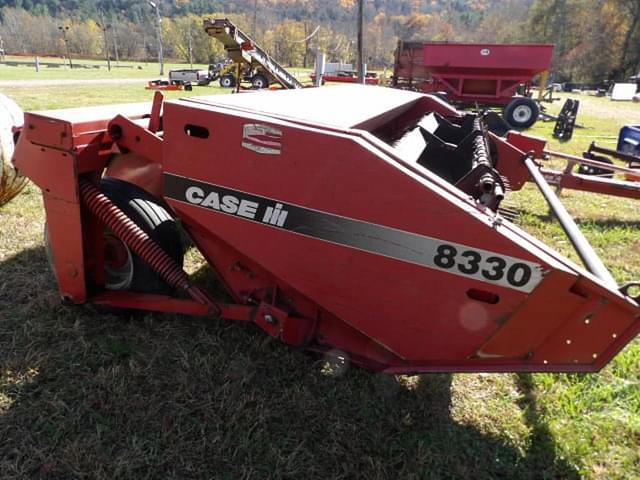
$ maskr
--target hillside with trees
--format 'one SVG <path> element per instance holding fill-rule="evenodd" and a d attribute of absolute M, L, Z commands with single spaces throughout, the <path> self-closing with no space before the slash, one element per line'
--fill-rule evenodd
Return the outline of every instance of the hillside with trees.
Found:
<path fill-rule="evenodd" d="M 634 0 L 367 0 L 365 11 L 365 56 L 372 67 L 383 68 L 391 65 L 397 40 L 548 43 L 556 44 L 554 70 L 557 79 L 592 82 L 606 78 L 623 79 L 640 71 L 640 1 Z M 312 66 L 316 49 L 320 48 L 327 53 L 330 61 L 354 62 L 355 54 L 356 0 L 173 0 L 155 0 L 160 12 L 165 55 L 180 61 L 203 63 L 219 60 L 225 56 L 220 46 L 202 31 L 202 18 L 227 16 L 249 33 L 254 32 L 259 43 L 286 65 Z M 80 57 L 106 57 L 152 61 L 157 53 L 157 11 L 145 0 L 0 0 L 0 32 L 6 54 L 64 55 L 63 29 L 72 55 Z"/>

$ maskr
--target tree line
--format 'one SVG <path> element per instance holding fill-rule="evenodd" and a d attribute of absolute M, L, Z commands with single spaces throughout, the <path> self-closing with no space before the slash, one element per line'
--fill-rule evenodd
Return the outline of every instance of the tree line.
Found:
<path fill-rule="evenodd" d="M 391 67 L 397 40 L 451 41 L 501 43 L 555 43 L 553 71 L 557 81 L 595 82 L 605 79 L 623 80 L 640 71 L 640 0 L 368 0 L 365 11 L 365 57 L 372 68 Z M 185 0 L 158 0 L 154 3 L 159 9 L 165 56 L 183 62 L 208 63 L 221 60 L 225 55 L 221 45 L 202 31 L 203 18 L 228 17 L 250 35 L 254 33 L 257 41 L 279 61 L 289 66 L 312 66 L 316 51 L 320 49 L 326 53 L 329 60 L 355 64 L 356 0 L 247 0 L 225 1 Z M 91 2 L 79 0 L 47 0 L 40 2 L 25 0 L 0 0 L 0 33 L 6 54 L 64 55 L 67 47 L 72 56 L 113 58 L 152 61 L 157 53 L 157 17 L 149 1 L 137 0 L 102 0 Z"/>

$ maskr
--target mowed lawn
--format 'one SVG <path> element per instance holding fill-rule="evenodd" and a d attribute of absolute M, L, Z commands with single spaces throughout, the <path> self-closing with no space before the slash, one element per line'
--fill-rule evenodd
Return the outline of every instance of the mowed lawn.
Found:
<path fill-rule="evenodd" d="M 640 343 L 637 339 L 598 375 L 448 374 L 388 377 L 352 367 L 337 374 L 322 359 L 280 344 L 250 325 L 175 315 L 145 314 L 124 317 L 96 312 L 93 308 L 61 306 L 42 242 L 44 217 L 39 190 L 30 184 L 22 194 L 0 210 L 0 478 L 184 479 L 291 478 L 382 478 L 621 479 L 640 478 Z M 640 278 L 640 212 L 637 201 L 566 191 L 561 197 L 619 283 Z M 149 100 L 152 94 L 139 85 L 108 86 L 0 87 L 27 110 Z M 588 128 L 575 130 L 575 138 L 564 145 L 551 141 L 552 148 L 579 154 L 592 141 L 613 147 L 621 125 L 640 122 L 640 104 L 614 103 L 606 99 L 582 96 L 580 122 Z M 510 205 L 519 211 L 523 228 L 577 261 L 577 257 L 534 186 L 509 196 Z M 538 123 L 530 133 L 550 138 L 553 123 Z M 190 269 L 198 274 L 205 266 L 192 251 L 187 259 Z M 192 94 L 222 92 L 218 86 L 195 88 Z M 559 103 L 548 108 L 557 113 Z"/>
<path fill-rule="evenodd" d="M 6 56 L 7 64 L 0 64 L 0 81 L 15 80 L 19 81 L 42 80 L 81 80 L 114 79 L 122 78 L 150 80 L 159 78 L 159 64 L 152 59 L 148 62 L 111 61 L 111 70 L 109 70 L 105 59 L 97 60 L 72 59 L 75 68 L 69 68 L 68 61 L 58 57 L 39 57 L 41 65 L 37 72 L 34 63 L 36 57 L 18 56 Z M 171 69 L 178 69 L 191 68 L 188 64 L 179 64 L 168 61 L 164 66 L 165 77 Z M 206 70 L 208 65 L 194 63 L 193 68 Z M 13 62 L 19 62 L 18 66 L 13 65 Z"/>

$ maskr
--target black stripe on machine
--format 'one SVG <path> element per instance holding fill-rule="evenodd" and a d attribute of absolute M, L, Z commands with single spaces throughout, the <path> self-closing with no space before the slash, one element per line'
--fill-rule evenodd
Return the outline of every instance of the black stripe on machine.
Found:
<path fill-rule="evenodd" d="M 514 257 L 446 240 L 416 234 L 377 224 L 320 211 L 225 187 L 167 173 L 165 177 L 165 197 L 242 219 L 289 231 L 293 233 L 349 247 L 438 270 L 525 292 L 531 292 L 542 279 L 542 267 L 538 264 Z"/>

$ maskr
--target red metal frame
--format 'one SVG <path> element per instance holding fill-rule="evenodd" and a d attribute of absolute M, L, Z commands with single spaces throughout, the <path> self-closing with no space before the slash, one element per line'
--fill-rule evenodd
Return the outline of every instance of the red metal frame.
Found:
<path fill-rule="evenodd" d="M 553 151 L 546 150 L 546 140 L 521 134 L 511 130 L 507 135 L 506 142 L 525 152 L 531 152 L 533 156 L 542 162 L 541 171 L 549 184 L 557 187 L 559 191 L 564 188 L 628 198 L 640 198 L 640 181 L 627 180 L 637 175 L 637 170 L 610 164 Z M 519 166 L 513 168 L 516 163 L 511 162 L 504 166 L 505 170 L 501 169 L 512 182 L 511 186 L 512 190 L 519 190 L 526 181 L 530 181 L 528 174 Z M 581 164 L 588 165 L 616 172 L 625 176 L 625 180 L 574 173 L 575 167 Z M 544 161 L 554 157 L 566 160 L 566 167 L 561 171 L 544 166 Z M 498 140 L 494 136 L 494 141 Z"/>
<path fill-rule="evenodd" d="M 323 81 L 329 82 L 344 83 L 358 83 L 357 75 L 354 74 L 350 75 L 341 75 L 323 74 L 322 77 Z M 379 85 L 380 81 L 378 77 L 371 77 L 369 76 L 365 78 L 365 83 L 368 85 Z M 311 79 L 315 82 L 316 76 L 315 74 L 310 74 Z"/>
<path fill-rule="evenodd" d="M 157 80 L 159 81 L 149 81 L 144 89 L 150 90 L 154 90 L 161 91 L 161 90 L 174 91 L 184 90 L 183 84 L 171 83 L 167 81 Z"/>
<path fill-rule="evenodd" d="M 390 89 L 378 92 L 360 86 L 240 95 L 217 96 L 165 102 L 160 122 L 158 104 L 26 114 L 25 128 L 17 146 L 16 165 L 43 190 L 52 253 L 61 295 L 70 303 L 93 302 L 115 306 L 202 315 L 218 312 L 224 318 L 251 322 L 285 343 L 323 352 L 338 349 L 358 365 L 391 373 L 430 371 L 595 371 L 601 368 L 640 331 L 638 304 L 494 213 L 468 195 L 420 165 L 403 159 L 384 138 L 391 138 L 428 112 L 436 111 L 453 119 L 460 114 L 433 97 Z M 233 304 L 104 290 L 102 223 L 80 201 L 79 182 L 98 179 L 113 157 L 119 160 L 120 178 L 157 187 L 233 299 Z M 527 151 L 544 150 L 539 141 L 522 135 L 511 139 L 489 136 L 497 155 L 497 168 L 516 188 L 529 179 L 521 160 Z M 134 155 L 130 171 L 121 155 Z M 132 172 L 142 163 L 144 176 Z M 346 114 L 334 116 L 340 106 Z"/>

